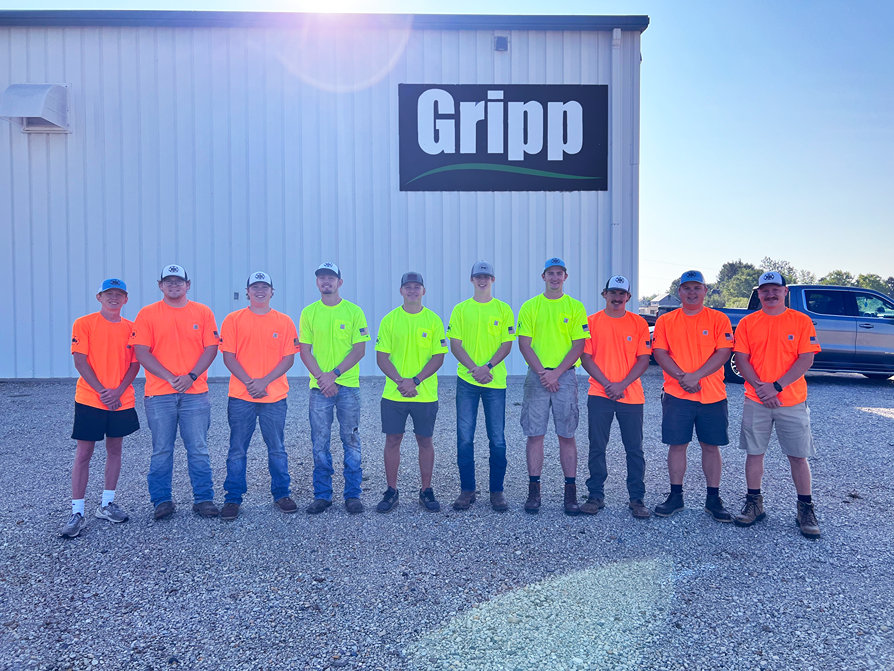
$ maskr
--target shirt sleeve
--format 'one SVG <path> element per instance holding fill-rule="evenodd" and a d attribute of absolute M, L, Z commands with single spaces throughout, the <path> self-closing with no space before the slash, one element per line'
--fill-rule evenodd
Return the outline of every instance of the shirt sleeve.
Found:
<path fill-rule="evenodd" d="M 653 332 L 652 345 L 652 350 L 658 349 L 662 349 L 669 352 L 669 347 L 667 342 L 665 330 L 665 323 L 666 319 L 662 314 L 656 321 Z"/>
<path fill-rule="evenodd" d="M 154 336 L 151 321 L 147 316 L 144 307 L 137 315 L 134 325 L 134 329 L 131 344 L 145 346 L 151 349 L 154 345 Z"/>
<path fill-rule="evenodd" d="M 534 318 L 533 311 L 530 300 L 523 304 L 519 312 L 518 321 L 517 335 L 521 336 L 530 337 L 534 337 Z"/>
<path fill-rule="evenodd" d="M 733 331 L 729 317 L 721 312 L 717 312 L 718 317 L 715 322 L 715 349 L 734 348 L 734 340 Z"/>
<path fill-rule="evenodd" d="M 204 347 L 220 345 L 220 336 L 214 315 L 210 308 L 206 308 L 204 317 L 203 330 L 203 345 Z"/>
<path fill-rule="evenodd" d="M 313 345 L 313 334 L 312 321 L 309 314 L 310 306 L 303 309 L 300 315 L 299 322 L 299 342 L 308 345 Z"/>
<path fill-rule="evenodd" d="M 589 339 L 589 325 L 586 310 L 581 302 L 575 300 L 574 311 L 572 317 L 573 328 L 571 337 L 573 341 L 585 339 Z"/>
<path fill-rule="evenodd" d="M 750 354 L 750 346 L 748 334 L 748 318 L 742 318 L 735 333 L 734 351 L 741 353 Z"/>
<path fill-rule="evenodd" d="M 461 341 L 463 338 L 462 310 L 460 308 L 461 304 L 454 306 L 448 323 L 447 336 L 450 338 L 456 339 Z"/>
<path fill-rule="evenodd" d="M 591 357 L 595 355 L 595 350 L 596 350 L 594 337 L 595 329 L 596 313 L 588 318 L 589 336 L 585 341 L 584 352 L 590 355 Z"/>
<path fill-rule="evenodd" d="M 390 313 L 382 319 L 376 339 L 375 350 L 376 351 L 390 354 L 392 350 L 391 323 Z"/>
<path fill-rule="evenodd" d="M 371 340 L 367 322 L 365 315 L 361 309 L 357 308 L 356 313 L 356 317 L 354 320 L 354 332 L 352 336 L 352 344 Z"/>
<path fill-rule="evenodd" d="M 809 318 L 804 319 L 800 319 L 801 324 L 800 335 L 798 350 L 799 354 L 820 352 L 821 348 L 816 333 L 814 326 Z"/>
<path fill-rule="evenodd" d="M 449 348 L 442 321 L 435 313 L 434 315 L 432 329 L 437 345 L 433 349 L 433 354 L 446 353 L 448 352 Z"/>
<path fill-rule="evenodd" d="M 651 354 L 651 344 L 648 323 L 641 317 L 637 316 L 637 322 L 639 326 L 638 336 L 637 334 L 638 342 L 636 352 L 637 356 L 647 355 Z"/>
<path fill-rule="evenodd" d="M 78 353 L 87 355 L 89 348 L 89 331 L 86 327 L 85 319 L 76 319 L 72 328 L 71 353 Z"/>
<path fill-rule="evenodd" d="M 226 316 L 221 327 L 220 350 L 224 352 L 236 354 L 236 333 L 234 312 Z"/>
<path fill-rule="evenodd" d="M 504 304 L 504 309 L 503 322 L 506 326 L 506 329 L 503 334 L 502 338 L 502 342 L 511 342 L 516 340 L 516 331 L 515 318 L 511 308 L 508 304 Z"/>
<path fill-rule="evenodd" d="M 283 342 L 283 350 L 282 355 L 283 357 L 293 355 L 300 351 L 300 346 L 297 331 L 293 320 L 289 317 L 284 315 L 286 323 L 285 333 L 286 337 Z"/>

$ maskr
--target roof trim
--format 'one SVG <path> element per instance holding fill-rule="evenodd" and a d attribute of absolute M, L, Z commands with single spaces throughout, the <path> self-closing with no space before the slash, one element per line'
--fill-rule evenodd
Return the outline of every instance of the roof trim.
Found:
<path fill-rule="evenodd" d="M 162 27 L 247 27 L 270 28 L 299 27 L 309 19 L 328 22 L 377 28 L 405 27 L 409 25 L 416 29 L 451 30 L 530 30 L 553 31 L 606 31 L 618 28 L 622 30 L 643 32 L 649 26 L 649 16 L 533 15 L 366 14 L 323 14 L 264 12 L 184 11 L 106 10 L 46 10 L 24 11 L 0 11 L 0 26 L 52 27 L 75 26 Z"/>

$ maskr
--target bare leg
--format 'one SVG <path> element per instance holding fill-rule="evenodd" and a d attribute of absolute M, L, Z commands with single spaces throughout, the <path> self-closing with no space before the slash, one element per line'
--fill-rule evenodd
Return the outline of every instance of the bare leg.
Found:
<path fill-rule="evenodd" d="M 544 457 L 544 436 L 528 436 L 526 447 L 528 472 L 530 476 L 540 476 L 542 472 Z"/>
<path fill-rule="evenodd" d="M 576 477 L 577 465 L 577 452 L 576 441 L 574 437 L 566 438 L 558 435 L 560 454 L 560 462 L 562 467 L 563 473 L 565 477 Z M 543 453 L 541 448 L 541 458 Z"/>
<path fill-rule="evenodd" d="M 806 496 L 811 495 L 811 473 L 809 463 L 806 458 L 794 457 L 788 457 L 790 463 L 792 476 L 796 489 L 798 495 Z"/>
<path fill-rule="evenodd" d="M 78 440 L 72 473 L 72 498 L 75 500 L 84 499 L 89 475 L 89 464 L 95 448 L 95 442 Z"/>
<path fill-rule="evenodd" d="M 111 438 L 107 437 L 105 441 L 106 452 L 105 479 L 105 490 L 115 491 L 120 473 L 122 461 L 122 449 L 123 437 Z"/>
<path fill-rule="evenodd" d="M 421 488 L 424 490 L 431 487 L 431 483 L 435 456 L 432 437 L 423 437 L 416 434 L 416 439 L 419 451 L 418 455 L 421 481 Z"/>
<path fill-rule="evenodd" d="M 718 446 L 705 444 L 700 442 L 702 453 L 702 466 L 706 481 L 707 486 L 714 488 L 719 487 L 721 478 L 722 466 L 722 457 Z"/>
<path fill-rule="evenodd" d="M 404 434 L 386 434 L 384 453 L 384 463 L 386 474 L 386 478 L 388 486 L 396 489 L 400 460 L 400 445 Z"/>
<path fill-rule="evenodd" d="M 682 485 L 686 469 L 687 463 L 686 458 L 688 445 L 669 445 L 667 461 L 670 481 L 672 485 Z"/>
<path fill-rule="evenodd" d="M 764 455 L 760 454 L 752 455 L 750 454 L 746 456 L 745 470 L 746 484 L 748 489 L 760 489 L 764 470 Z"/>

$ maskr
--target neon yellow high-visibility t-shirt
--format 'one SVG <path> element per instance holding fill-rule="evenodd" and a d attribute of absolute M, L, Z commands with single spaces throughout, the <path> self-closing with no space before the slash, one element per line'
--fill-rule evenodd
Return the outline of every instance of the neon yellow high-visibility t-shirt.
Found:
<path fill-rule="evenodd" d="M 381 322 L 375 347 L 375 351 L 386 353 L 402 378 L 411 378 L 419 373 L 434 355 L 448 352 L 448 348 L 442 322 L 436 313 L 424 307 L 420 313 L 412 314 L 399 307 L 386 314 Z M 410 402 L 432 402 L 438 400 L 437 374 L 424 379 L 417 389 L 417 396 L 409 398 L 402 396 L 393 380 L 387 378 L 383 393 L 383 398 L 395 401 Z"/>
<path fill-rule="evenodd" d="M 586 311 L 581 302 L 566 295 L 554 300 L 547 299 L 542 293 L 525 302 L 519 311 L 517 332 L 519 336 L 532 337 L 531 346 L 544 368 L 557 368 L 571 349 L 573 341 L 589 338 L 589 330 Z"/>
<path fill-rule="evenodd" d="M 447 330 L 448 338 L 460 340 L 463 348 L 475 364 L 480 366 L 486 364 L 504 342 L 510 342 L 516 339 L 514 317 L 511 307 L 498 299 L 492 299 L 485 303 L 478 302 L 471 298 L 456 305 L 452 312 Z M 457 376 L 469 384 L 490 388 L 505 389 L 507 376 L 506 364 L 502 361 L 491 369 L 492 381 L 483 385 L 477 382 L 461 362 L 457 363 Z"/>
<path fill-rule="evenodd" d="M 356 343 L 371 340 L 364 312 L 357 306 L 343 298 L 336 306 L 327 306 L 319 300 L 305 307 L 301 313 L 299 323 L 299 343 L 312 346 L 312 353 L 322 371 L 329 372 L 341 363 Z M 359 365 L 355 365 L 336 378 L 336 384 L 347 387 L 359 387 Z M 315 378 L 311 375 L 309 388 L 320 388 Z"/>

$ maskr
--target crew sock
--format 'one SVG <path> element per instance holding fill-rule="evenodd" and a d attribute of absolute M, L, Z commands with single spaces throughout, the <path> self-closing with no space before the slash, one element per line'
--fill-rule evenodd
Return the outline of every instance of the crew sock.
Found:
<path fill-rule="evenodd" d="M 535 476 L 531 475 L 530 477 L 529 475 L 529 482 L 532 483 L 540 483 L 541 476 Z"/>
<path fill-rule="evenodd" d="M 749 495 L 756 496 L 761 494 L 761 490 L 760 488 L 754 489 L 748 488 L 747 490 L 747 494 Z"/>
<path fill-rule="evenodd" d="M 104 490 L 102 496 L 102 501 L 101 506 L 104 508 L 108 506 L 114 500 L 115 494 L 115 490 Z"/>
<path fill-rule="evenodd" d="M 707 487 L 707 496 L 719 496 L 719 487 Z"/>
<path fill-rule="evenodd" d="M 674 485 L 676 484 L 671 484 L 671 493 L 673 494 L 677 494 L 682 495 L 683 493 L 683 486 L 682 484 Z"/>
<path fill-rule="evenodd" d="M 72 514 L 78 513 L 82 516 L 84 515 L 85 501 L 84 499 L 76 499 L 78 500 L 72 499 Z"/>
<path fill-rule="evenodd" d="M 576 484 L 576 477 L 565 477 L 565 484 Z"/>
<path fill-rule="evenodd" d="M 806 503 L 812 503 L 812 496 L 810 495 L 798 495 L 798 501 Z"/>

